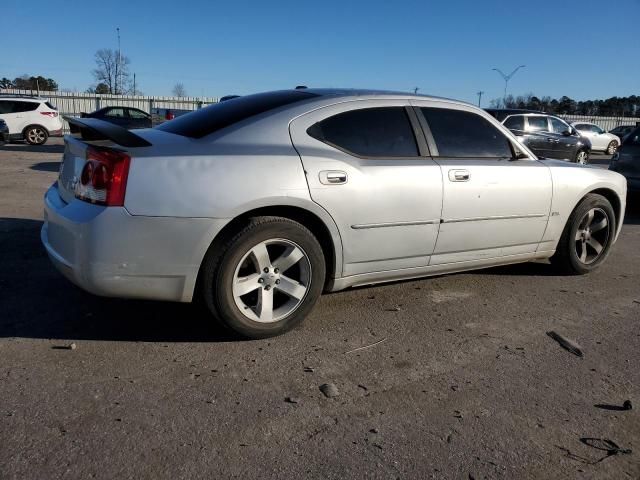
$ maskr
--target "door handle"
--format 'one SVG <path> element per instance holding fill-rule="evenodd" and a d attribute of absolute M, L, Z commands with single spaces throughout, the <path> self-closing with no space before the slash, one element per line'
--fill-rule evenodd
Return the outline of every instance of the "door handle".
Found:
<path fill-rule="evenodd" d="M 332 184 L 334 185 L 347 183 L 347 176 L 346 172 L 342 171 L 336 171 L 330 170 L 332 171 L 321 171 L 319 174 L 319 179 L 321 183 L 327 185 Z"/>
<path fill-rule="evenodd" d="M 449 170 L 448 177 L 449 175 L 449 180 L 453 182 L 464 182 L 469 181 L 470 177 L 470 174 L 468 170 Z"/>

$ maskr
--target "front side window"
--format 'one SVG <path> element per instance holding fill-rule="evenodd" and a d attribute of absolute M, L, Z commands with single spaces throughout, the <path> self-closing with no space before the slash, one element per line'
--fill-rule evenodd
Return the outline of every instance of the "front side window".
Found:
<path fill-rule="evenodd" d="M 517 116 L 512 116 L 507 119 L 504 123 L 505 127 L 511 130 L 518 130 L 523 131 L 524 129 L 524 117 L 521 115 L 515 115 Z"/>
<path fill-rule="evenodd" d="M 404 107 L 380 107 L 354 110 L 340 113 L 317 123 L 308 129 L 308 134 L 316 139 L 358 156 L 369 157 L 412 157 L 419 156 L 418 150 L 412 127 Z"/>
<path fill-rule="evenodd" d="M 602 134 L 603 132 L 603 130 L 599 127 L 596 125 L 591 125 L 591 131 L 597 134 Z"/>
<path fill-rule="evenodd" d="M 480 158 L 512 158 L 513 154 L 510 141 L 503 133 L 486 119 L 477 114 L 460 110 L 437 108 L 420 108 L 427 121 L 440 155 L 445 157 Z"/>
<path fill-rule="evenodd" d="M 566 123 L 559 119 L 551 117 L 550 119 L 552 131 L 553 133 L 562 134 L 566 131 L 570 131 L 570 127 Z"/>
<path fill-rule="evenodd" d="M 528 130 L 536 132 L 548 132 L 548 126 L 547 117 L 539 116 L 528 116 Z"/>

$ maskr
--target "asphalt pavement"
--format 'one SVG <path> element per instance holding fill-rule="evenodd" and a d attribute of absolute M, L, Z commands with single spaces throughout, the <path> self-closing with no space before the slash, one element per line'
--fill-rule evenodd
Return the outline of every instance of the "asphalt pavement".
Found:
<path fill-rule="evenodd" d="M 236 341 L 218 328 L 196 306 L 99 298 L 74 287 L 53 269 L 40 243 L 43 192 L 56 179 L 62 148 L 59 139 L 39 148 L 12 144 L 0 148 L 0 479 L 89 479 L 267 478 L 620 479 L 640 479 L 640 208 L 633 198 L 620 238 L 603 268 L 587 276 L 558 276 L 547 264 L 525 264 L 351 290 L 323 296 L 302 327 L 283 336 L 261 341 Z M 574 355 L 547 335 L 552 330 L 578 345 L 584 356 Z M 606 168 L 608 157 L 593 157 L 593 163 Z"/>

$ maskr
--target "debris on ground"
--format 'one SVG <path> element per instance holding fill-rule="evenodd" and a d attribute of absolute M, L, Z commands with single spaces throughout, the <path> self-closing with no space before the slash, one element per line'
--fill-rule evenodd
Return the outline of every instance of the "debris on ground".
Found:
<path fill-rule="evenodd" d="M 359 347 L 355 349 L 345 352 L 345 354 L 347 354 L 366 349 L 370 348 L 379 344 L 387 340 L 386 336 L 385 338 L 371 344 L 365 346 Z"/>
<path fill-rule="evenodd" d="M 298 398 L 294 397 L 286 397 L 285 400 L 285 402 L 293 404 L 297 404 L 301 402 L 300 401 Z"/>
<path fill-rule="evenodd" d="M 395 307 L 386 308 L 385 311 L 393 312 L 397 312 L 401 311 L 401 308 L 399 306 L 395 306 Z"/>
<path fill-rule="evenodd" d="M 306 373 L 313 373 L 315 371 L 313 367 L 304 367 L 303 371 Z"/>
<path fill-rule="evenodd" d="M 632 404 L 630 400 L 625 400 L 622 405 L 623 406 L 618 405 L 608 404 L 595 404 L 594 406 L 597 408 L 606 410 L 621 411 L 632 410 Z"/>
<path fill-rule="evenodd" d="M 75 343 L 72 343 L 67 347 L 71 350 L 76 350 L 77 346 Z"/>
<path fill-rule="evenodd" d="M 332 383 L 327 383 L 329 384 L 324 384 L 319 387 L 320 391 L 328 398 L 331 398 L 335 397 L 339 395 L 339 391 L 336 386 L 336 385 Z"/>
<path fill-rule="evenodd" d="M 573 341 L 561 335 L 554 331 L 549 331 L 545 333 L 551 338 L 558 342 L 562 348 L 563 348 L 577 356 L 583 358 L 583 353 L 580 347 Z"/>

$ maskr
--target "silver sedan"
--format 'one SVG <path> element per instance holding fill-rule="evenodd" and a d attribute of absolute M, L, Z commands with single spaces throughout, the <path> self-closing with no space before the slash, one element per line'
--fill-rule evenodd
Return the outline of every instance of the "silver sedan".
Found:
<path fill-rule="evenodd" d="M 42 241 L 53 263 L 70 281 L 97 295 L 188 302 L 199 296 L 214 316 L 240 335 L 257 338 L 283 333 L 307 316 L 321 293 L 356 286 L 550 258 L 556 267 L 570 274 L 586 274 L 604 262 L 620 231 L 625 208 L 626 180 L 615 172 L 551 160 L 539 160 L 493 117 L 472 105 L 447 99 L 388 92 L 308 89 L 262 93 L 237 98 L 187 114 L 153 129 L 130 131 L 95 119 L 69 119 L 74 135 L 67 136 L 59 179 L 46 193 Z"/>

